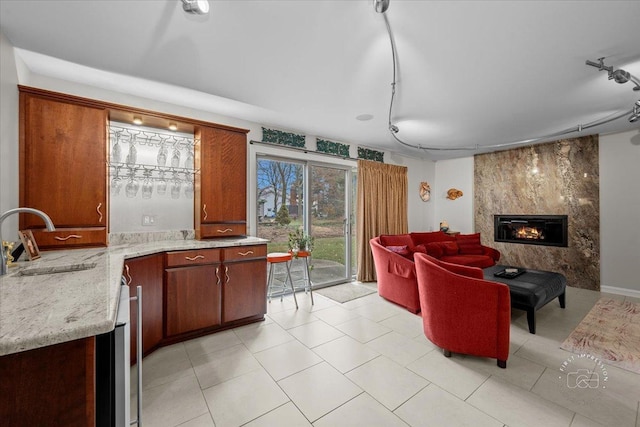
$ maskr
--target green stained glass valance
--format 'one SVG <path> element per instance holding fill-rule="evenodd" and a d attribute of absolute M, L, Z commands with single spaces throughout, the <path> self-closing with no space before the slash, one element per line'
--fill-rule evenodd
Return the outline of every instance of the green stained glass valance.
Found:
<path fill-rule="evenodd" d="M 358 158 L 361 159 L 375 161 L 379 162 L 384 163 L 384 153 L 379 151 L 358 147 Z"/>
<path fill-rule="evenodd" d="M 317 139 L 317 151 L 320 152 L 332 154 L 343 157 L 349 157 L 349 145 L 330 141 L 322 139 Z"/>
<path fill-rule="evenodd" d="M 262 130 L 263 134 L 262 137 L 262 141 L 272 143 L 284 145 L 301 148 L 305 148 L 305 136 L 303 135 L 266 128 L 263 127 Z"/>

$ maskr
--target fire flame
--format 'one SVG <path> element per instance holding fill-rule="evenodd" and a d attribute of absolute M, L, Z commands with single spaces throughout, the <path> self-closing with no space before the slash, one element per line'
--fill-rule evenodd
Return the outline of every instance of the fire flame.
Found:
<path fill-rule="evenodd" d="M 534 227 L 528 227 L 524 226 L 516 229 L 516 238 L 523 239 L 541 240 L 545 238 L 544 237 L 541 231 Z"/>

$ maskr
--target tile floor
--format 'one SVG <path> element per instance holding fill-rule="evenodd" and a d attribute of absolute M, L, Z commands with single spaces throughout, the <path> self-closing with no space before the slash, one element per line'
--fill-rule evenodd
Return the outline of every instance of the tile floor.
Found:
<path fill-rule="evenodd" d="M 347 426 L 511 426 L 593 426 L 640 427 L 640 375 L 609 366 L 603 371 L 591 360 L 579 358 L 571 362 L 572 371 L 561 372 L 560 366 L 572 355 L 558 347 L 602 295 L 598 292 L 569 288 L 567 292 L 567 309 L 561 310 L 556 300 L 538 311 L 537 335 L 528 334 L 525 312 L 514 310 L 512 315 L 511 346 L 507 370 L 497 368 L 495 360 L 455 354 L 448 359 L 423 336 L 421 318 L 386 301 L 374 294 L 342 304 L 315 294 L 315 306 L 311 306 L 309 297 L 301 292 L 297 293 L 300 308 L 296 310 L 291 296 L 269 302 L 265 321 L 163 348 L 145 358 L 143 368 L 143 421 L 146 426 L 218 427 L 235 426 L 309 426 L 324 427 Z M 597 388 L 570 388 L 571 373 L 580 368 L 599 374 Z"/>

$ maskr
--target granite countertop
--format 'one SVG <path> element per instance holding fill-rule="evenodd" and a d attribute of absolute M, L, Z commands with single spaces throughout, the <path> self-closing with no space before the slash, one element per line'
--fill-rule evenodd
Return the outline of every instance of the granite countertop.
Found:
<path fill-rule="evenodd" d="M 122 270 L 125 259 L 167 251 L 185 250 L 265 244 L 267 240 L 254 237 L 201 240 L 171 240 L 142 243 L 127 243 L 105 248 L 75 249 L 41 252 L 42 258 L 29 262 L 20 262 L 9 270 L 8 274 L 0 277 L 0 356 L 105 333 L 114 329 L 120 291 Z M 55 272 L 77 264 L 91 268 L 69 272 Z M 46 274 L 23 275 L 35 269 Z"/>

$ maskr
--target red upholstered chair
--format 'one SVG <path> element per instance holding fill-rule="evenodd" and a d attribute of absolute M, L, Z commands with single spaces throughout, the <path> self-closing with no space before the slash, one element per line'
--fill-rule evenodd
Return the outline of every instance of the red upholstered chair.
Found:
<path fill-rule="evenodd" d="M 440 261 L 425 254 L 418 253 L 414 255 L 419 296 L 424 332 L 428 339 L 443 349 L 445 356 L 449 357 L 452 352 L 478 356 L 496 358 L 499 367 L 505 368 L 509 352 L 510 330 L 510 292 L 506 284 L 483 280 L 483 273 L 480 268 L 457 265 Z"/>

